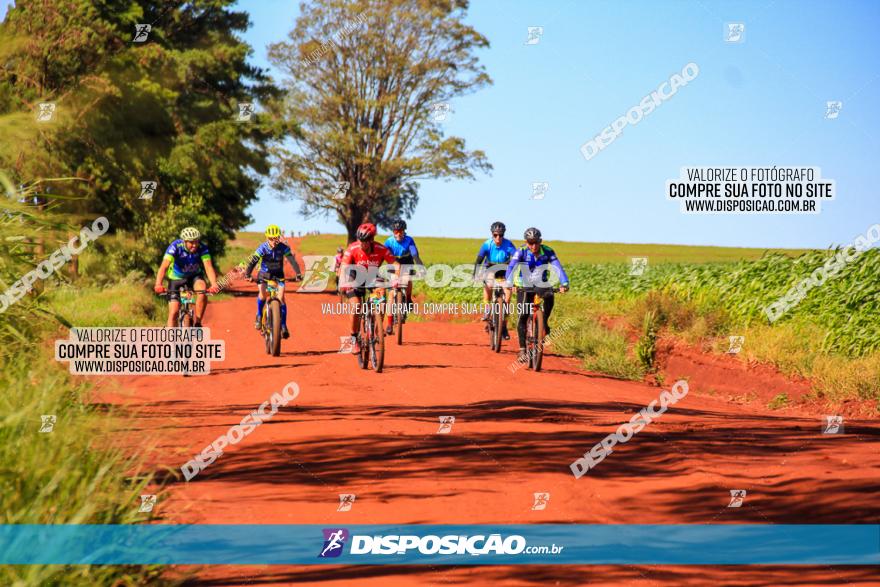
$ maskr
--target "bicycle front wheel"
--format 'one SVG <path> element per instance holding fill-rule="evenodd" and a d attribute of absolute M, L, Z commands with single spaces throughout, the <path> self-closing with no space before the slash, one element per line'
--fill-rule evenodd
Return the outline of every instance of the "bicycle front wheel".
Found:
<path fill-rule="evenodd" d="M 269 301 L 269 320 L 267 327 L 269 336 L 268 341 L 268 345 L 269 351 L 272 356 L 279 356 L 281 345 L 281 306 L 280 301 L 276 298 Z"/>

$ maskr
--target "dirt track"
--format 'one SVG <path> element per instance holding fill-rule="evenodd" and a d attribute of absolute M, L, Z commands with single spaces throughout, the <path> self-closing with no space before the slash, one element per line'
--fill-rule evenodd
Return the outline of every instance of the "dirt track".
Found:
<path fill-rule="evenodd" d="M 292 337 L 284 343 L 281 358 L 267 356 L 253 327 L 254 298 L 240 297 L 210 305 L 206 322 L 214 338 L 225 338 L 228 360 L 203 377 L 120 377 L 118 391 L 105 384 L 101 400 L 126 404 L 132 412 L 131 428 L 122 439 L 130 447 L 151 448 L 150 462 L 173 471 L 291 380 L 302 388 L 295 407 L 284 408 L 190 482 L 174 481 L 155 509 L 163 522 L 222 523 L 603 523 L 878 523 L 880 431 L 875 423 L 847 420 L 844 435 L 822 435 L 817 417 L 794 418 L 727 402 L 695 390 L 579 480 L 568 470 L 571 462 L 660 394 L 657 387 L 605 378 L 580 370 L 574 360 L 547 356 L 544 373 L 510 372 L 515 340 L 500 355 L 489 352 L 480 325 L 437 322 L 408 323 L 404 347 L 389 344 L 384 374 L 361 371 L 352 355 L 338 353 L 340 335 L 348 334 L 347 317 L 321 315 L 321 303 L 337 301 L 329 294 L 288 294 Z M 876 584 L 876 569 L 846 568 L 568 567 L 469 568 L 219 567 L 199 571 L 199 582 L 209 585 L 353 582 L 356 577 L 376 585 L 418 583 L 623 584 Z M 728 508 L 731 488 L 748 490 L 742 508 Z M 547 510 L 532 511 L 534 492 L 550 492 Z M 341 493 L 357 494 L 351 512 L 337 512 Z M 456 416 L 451 434 L 437 434 L 440 416 Z"/>

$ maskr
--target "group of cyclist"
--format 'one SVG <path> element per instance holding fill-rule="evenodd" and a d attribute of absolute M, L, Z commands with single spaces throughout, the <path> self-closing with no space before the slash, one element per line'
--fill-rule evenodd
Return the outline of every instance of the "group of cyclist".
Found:
<path fill-rule="evenodd" d="M 545 336 L 550 334 L 549 322 L 554 304 L 553 271 L 558 278 L 560 292 L 568 291 L 569 279 L 554 250 L 543 243 L 541 231 L 533 227 L 524 232 L 525 245 L 519 249 L 505 237 L 506 227 L 501 221 L 490 226 L 491 236 L 480 246 L 474 266 L 474 278 L 484 284 L 483 299 L 488 308 L 491 291 L 497 281 L 503 289 L 505 305 L 511 301 L 513 286 L 517 291 L 517 304 L 521 307 L 531 295 L 537 294 L 544 298 Z M 377 227 L 370 222 L 358 226 L 355 240 L 346 248 L 338 247 L 335 262 L 340 293 L 354 306 L 362 305 L 371 287 L 382 289 L 379 285 L 357 281 L 357 273 L 375 272 L 384 262 L 393 267 L 392 287 L 405 287 L 405 303 L 412 304 L 412 280 L 407 278 L 425 269 L 414 239 L 406 233 L 407 225 L 402 219 L 392 223 L 392 233 L 383 244 L 375 242 Z M 186 227 L 167 248 L 157 274 L 154 289 L 158 293 L 166 293 L 163 282 L 167 277 L 169 306 L 168 327 L 175 326 L 181 288 L 188 287 L 197 293 L 194 327 L 200 325 L 207 303 L 205 294 L 220 290 L 208 247 L 201 240 L 201 234 L 196 227 Z M 304 276 L 289 246 L 283 242 L 281 229 L 276 225 L 269 225 L 265 231 L 266 241 L 260 244 L 244 269 L 244 278 L 254 282 L 252 272 L 259 263 L 256 281 L 259 287 L 255 327 L 260 330 L 263 306 L 267 297 L 266 281 L 277 282 L 277 295 L 281 301 L 282 338 L 289 338 L 289 332 L 286 324 L 287 310 L 284 300 L 284 260 L 288 261 L 298 281 Z M 352 307 L 350 324 L 352 353 L 360 352 L 357 334 L 360 326 L 360 313 Z M 521 358 L 525 355 L 527 315 L 520 312 L 517 333 Z M 388 312 L 385 334 L 393 332 L 393 315 Z M 504 323 L 502 335 L 506 341 L 510 338 Z M 481 320 L 488 320 L 488 309 Z M 206 276 L 211 286 L 206 288 Z"/>

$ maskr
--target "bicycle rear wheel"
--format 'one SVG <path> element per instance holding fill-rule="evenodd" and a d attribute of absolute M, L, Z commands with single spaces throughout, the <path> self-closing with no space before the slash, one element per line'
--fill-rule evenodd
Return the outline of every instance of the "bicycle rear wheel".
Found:
<path fill-rule="evenodd" d="M 281 344 L 281 307 L 280 300 L 274 298 L 269 300 L 269 308 L 268 312 L 269 320 L 267 325 L 268 335 L 267 345 L 271 356 L 279 356 Z"/>
<path fill-rule="evenodd" d="M 181 328 L 191 328 L 193 324 L 193 314 L 192 310 L 188 309 L 182 309 L 179 313 L 178 323 Z M 183 308 L 183 304 L 180 306 Z"/>

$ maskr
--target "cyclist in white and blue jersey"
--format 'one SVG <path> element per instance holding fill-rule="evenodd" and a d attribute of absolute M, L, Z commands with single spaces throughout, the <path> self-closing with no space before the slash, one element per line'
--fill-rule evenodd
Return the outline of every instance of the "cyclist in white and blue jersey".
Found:
<path fill-rule="evenodd" d="M 504 237 L 506 230 L 504 223 L 497 221 L 490 226 L 492 237 L 483 243 L 478 252 L 474 268 L 474 277 L 484 282 L 483 300 L 487 307 L 490 301 L 492 282 L 496 280 L 500 281 L 504 279 L 508 263 L 517 250 L 514 244 Z M 504 287 L 505 305 L 510 302 L 512 288 L 506 283 Z M 506 321 L 501 335 L 505 340 L 509 340 Z M 482 320 L 487 322 L 489 313 L 488 308 L 484 314 Z"/>

